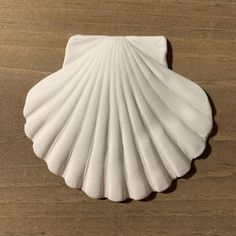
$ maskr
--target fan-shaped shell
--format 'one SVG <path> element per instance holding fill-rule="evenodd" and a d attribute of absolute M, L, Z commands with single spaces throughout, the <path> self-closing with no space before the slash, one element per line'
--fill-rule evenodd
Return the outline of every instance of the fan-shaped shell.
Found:
<path fill-rule="evenodd" d="M 199 86 L 172 71 L 167 68 L 166 59 L 166 40 L 163 36 L 155 37 L 134 37 L 84 36 L 77 35 L 72 37 L 68 43 L 63 67 L 34 86 L 28 93 L 24 109 L 24 115 L 26 119 L 25 130 L 26 135 L 33 141 L 33 148 L 36 155 L 45 160 L 51 172 L 63 176 L 67 185 L 73 188 L 79 188 L 95 199 L 105 197 L 115 201 L 120 201 L 127 198 L 141 199 L 147 196 L 153 191 L 162 191 L 168 188 L 174 178 L 180 177 L 190 170 L 191 161 L 202 153 L 205 147 L 206 140 L 212 126 L 212 116 L 207 96 Z"/>

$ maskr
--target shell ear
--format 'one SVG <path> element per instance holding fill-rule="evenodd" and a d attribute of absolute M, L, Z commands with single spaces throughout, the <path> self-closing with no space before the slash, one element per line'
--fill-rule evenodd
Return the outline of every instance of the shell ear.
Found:
<path fill-rule="evenodd" d="M 134 46 L 149 56 L 160 64 L 168 68 L 166 59 L 167 49 L 167 41 L 165 37 L 163 36 L 147 36 L 149 37 L 143 36 L 144 37 L 136 36 L 126 36 L 126 39 Z M 68 64 L 78 59 L 91 48 L 95 45 L 96 45 L 99 40 L 100 39 L 105 37 L 107 36 L 95 36 L 91 35 L 87 36 L 79 35 L 75 35 L 70 38 L 68 42 L 66 47 L 65 56 L 63 64 L 63 67 Z"/>
<path fill-rule="evenodd" d="M 167 49 L 167 41 L 165 37 L 163 36 L 147 36 L 142 37 L 138 36 L 128 36 L 126 37 L 131 44 L 153 59 L 163 66 L 168 67 L 166 59 Z"/>
<path fill-rule="evenodd" d="M 65 54 L 63 65 L 63 67 L 68 64 L 69 64 L 74 61 L 77 60 L 86 53 L 89 49 L 93 48 L 93 46 L 97 45 L 98 39 L 100 39 L 105 36 L 90 36 L 76 35 L 71 37 L 70 38 L 67 44 Z"/>

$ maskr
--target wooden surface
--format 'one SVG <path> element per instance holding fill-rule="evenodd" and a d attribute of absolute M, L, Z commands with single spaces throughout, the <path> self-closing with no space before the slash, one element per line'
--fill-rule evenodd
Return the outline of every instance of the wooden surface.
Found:
<path fill-rule="evenodd" d="M 117 1 L 107 0 L 87 0 L 82 1 L 70 0 L 0 0 L 0 236 L 37 236 L 42 235 L 59 236 L 86 235 L 125 235 L 129 236 L 158 235 L 218 235 L 223 236 L 236 235 L 236 105 L 236 0 L 152 0 L 121 0 Z M 87 197 L 83 192 L 67 188 L 62 179 L 49 173 L 44 162 L 35 157 L 32 151 L 32 143 L 25 136 L 23 131 L 24 119 L 22 113 L 26 93 L 35 84 L 47 75 L 61 67 L 66 43 L 69 37 L 77 33 L 84 34 L 129 35 L 165 35 L 169 41 L 169 62 L 175 71 L 200 84 L 207 92 L 211 98 L 216 122 L 207 149 L 200 159 L 195 161 L 191 172 L 184 178 L 174 182 L 170 189 L 165 193 L 154 195 L 144 201 L 128 201 L 124 203 L 113 203 L 107 200 L 94 200 Z"/>

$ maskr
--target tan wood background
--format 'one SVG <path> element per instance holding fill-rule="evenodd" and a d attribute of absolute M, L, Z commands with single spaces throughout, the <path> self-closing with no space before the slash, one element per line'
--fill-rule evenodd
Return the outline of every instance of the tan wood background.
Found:
<path fill-rule="evenodd" d="M 236 78 L 236 0 L 121 0 L 117 1 L 107 0 L 0 0 L 0 236 L 31 236 L 48 235 L 52 236 L 93 235 L 125 235 L 129 236 L 160 235 L 218 235 L 223 236 L 236 235 Z M 33 154 L 31 141 L 26 138 L 23 131 L 24 119 L 22 113 L 26 93 L 35 84 L 49 74 L 61 68 L 66 43 L 70 35 L 79 34 L 134 35 L 165 35 L 169 40 L 169 62 L 175 71 L 200 84 L 207 92 L 211 98 L 216 122 L 207 149 L 199 160 L 195 161 L 192 170 L 184 178 L 174 182 L 169 190 L 164 193 L 153 194 L 145 201 L 128 201 L 124 203 L 113 203 L 107 200 L 94 200 L 87 197 L 83 192 L 66 187 L 62 178 L 49 173 L 45 164 Z"/>

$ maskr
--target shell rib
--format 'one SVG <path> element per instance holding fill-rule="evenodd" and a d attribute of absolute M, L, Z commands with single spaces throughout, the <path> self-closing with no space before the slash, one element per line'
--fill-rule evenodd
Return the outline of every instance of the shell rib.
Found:
<path fill-rule="evenodd" d="M 113 201 L 121 201 L 129 198 L 138 200 L 146 197 L 153 191 L 161 192 L 169 187 L 173 179 L 183 176 L 191 167 L 191 161 L 202 153 L 205 147 L 206 140 L 212 127 L 212 115 L 208 99 L 205 93 L 199 86 L 174 72 L 168 69 L 166 61 L 166 40 L 163 36 L 153 37 L 137 37 L 133 36 L 121 37 L 97 36 L 85 36 L 77 35 L 70 39 L 67 46 L 63 67 L 34 86 L 28 93 L 24 109 L 24 115 L 26 119 L 25 130 L 26 135 L 33 141 L 33 148 L 36 155 L 45 160 L 50 171 L 57 175 L 62 175 L 69 187 L 82 189 L 89 196 L 95 198 L 108 198 Z"/>

